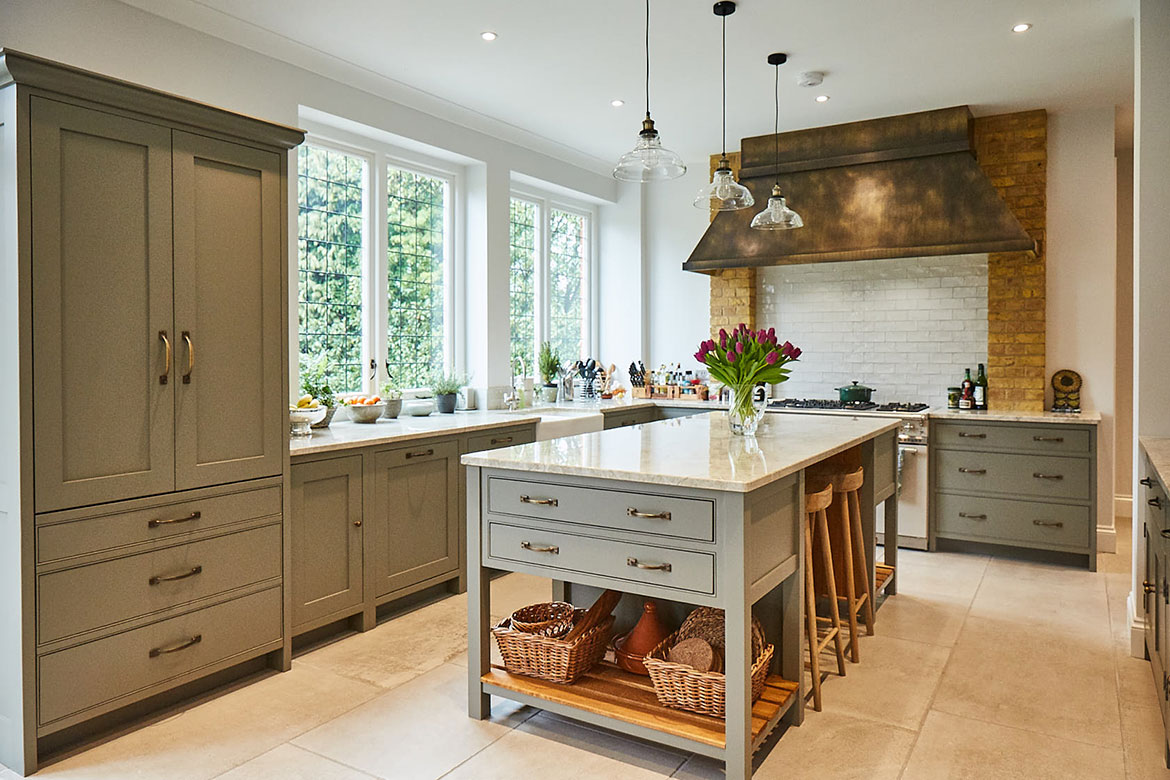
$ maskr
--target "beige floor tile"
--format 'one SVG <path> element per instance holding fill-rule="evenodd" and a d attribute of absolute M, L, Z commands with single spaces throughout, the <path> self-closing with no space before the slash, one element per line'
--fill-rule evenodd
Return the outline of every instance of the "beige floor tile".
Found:
<path fill-rule="evenodd" d="M 903 775 L 904 780 L 986 779 L 991 780 L 1062 780 L 1091 777 L 1097 780 L 1121 779 L 1125 777 L 1122 751 L 1118 748 L 1108 749 L 933 711 L 928 716 Z"/>
<path fill-rule="evenodd" d="M 987 556 L 945 552 L 930 553 L 910 550 L 899 550 L 898 569 L 898 592 L 924 596 L 939 596 L 958 603 L 971 601 L 978 589 L 989 563 Z"/>
<path fill-rule="evenodd" d="M 1122 713 L 1122 725 L 1127 776 L 1132 780 L 1167 780 L 1170 776 L 1170 772 L 1165 765 L 1165 738 L 1160 710 L 1156 707 L 1124 707 Z"/>
<path fill-rule="evenodd" d="M 693 755 L 670 777 L 680 780 L 724 780 L 725 776 L 723 762 L 705 756 Z"/>
<path fill-rule="evenodd" d="M 1054 736 L 1110 747 L 1121 745 L 1116 675 L 1111 646 L 1103 650 L 1097 637 L 1082 638 L 1075 633 L 1038 627 L 1025 628 L 1014 622 L 968 617 L 937 691 L 933 708 L 944 712 L 1008 726 L 1032 729 Z"/>
<path fill-rule="evenodd" d="M 293 740 L 295 745 L 382 778 L 397 780 L 432 780 L 443 775 L 498 739 L 533 712 L 506 700 L 493 700 L 493 718 L 488 721 L 475 721 L 467 717 L 467 681 L 465 668 L 444 664 Z"/>
<path fill-rule="evenodd" d="M 42 770 L 36 777 L 75 780 L 124 780 L 128 778 L 166 778 L 170 780 L 197 780 L 214 777 L 356 707 L 379 692 L 374 687 L 294 662 L 293 671 L 274 675 L 201 704 L 168 719 L 134 731 Z"/>
<path fill-rule="evenodd" d="M 1093 640 L 1103 649 L 1112 644 L 1109 607 L 1105 584 L 1105 575 L 1066 569 L 1051 572 L 1035 569 L 1027 569 L 1029 576 L 1021 576 L 1019 567 L 1013 563 L 1006 571 L 1001 561 L 993 561 L 971 605 L 970 616 L 1005 621 L 1023 628 L 1044 626 L 1056 631 L 1074 633 L 1083 641 Z"/>
<path fill-rule="evenodd" d="M 967 602 L 955 601 L 939 595 L 927 595 L 901 590 L 898 595 L 885 601 L 876 616 L 876 626 L 880 635 L 950 647 L 957 640 L 969 607 Z"/>
<path fill-rule="evenodd" d="M 688 755 L 546 714 L 541 713 L 528 720 L 446 776 L 445 780 L 507 780 L 535 776 L 534 767 L 545 767 L 545 776 L 561 778 L 623 778 L 659 778 L 670 775 L 683 764 Z"/>
<path fill-rule="evenodd" d="M 370 780 L 371 776 L 289 744 L 284 744 L 220 776 L 220 780 L 273 780 L 278 777 L 282 780 Z"/>
<path fill-rule="evenodd" d="M 826 710 L 821 713 L 809 711 L 802 726 L 788 729 L 766 757 L 753 776 L 759 780 L 784 780 L 788 778 L 831 778 L 866 780 L 898 777 L 914 743 L 915 732 L 866 719 L 856 718 Z"/>
<path fill-rule="evenodd" d="M 491 613 L 502 618 L 510 615 L 519 608 L 533 604 L 550 601 L 552 596 L 552 580 L 521 573 L 511 573 L 491 580 Z"/>
<path fill-rule="evenodd" d="M 1122 710 L 1127 707 L 1139 707 L 1154 708 L 1158 707 L 1159 686 L 1154 677 L 1150 662 L 1144 659 L 1135 658 L 1129 655 L 1128 651 L 1118 648 L 1115 652 L 1115 661 L 1117 668 L 1119 698 Z"/>

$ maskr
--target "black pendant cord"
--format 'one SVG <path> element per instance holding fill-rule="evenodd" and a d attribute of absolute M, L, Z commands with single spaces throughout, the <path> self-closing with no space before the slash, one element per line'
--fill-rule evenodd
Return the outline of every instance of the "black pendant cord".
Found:
<path fill-rule="evenodd" d="M 646 117 L 650 118 L 650 101 L 649 97 L 650 69 L 650 59 L 649 48 L 650 36 L 649 32 L 650 28 L 650 0 L 646 0 L 645 5 L 645 88 L 646 110 Z"/>
<path fill-rule="evenodd" d="M 775 65 L 774 106 L 774 163 L 779 167 L 779 133 L 778 129 L 779 113 L 779 65 Z M 779 186 L 778 177 L 774 185 Z"/>
<path fill-rule="evenodd" d="M 726 21 L 727 17 L 725 15 L 721 17 L 722 23 L 722 61 L 721 65 L 722 75 L 722 150 L 721 157 L 725 161 L 727 156 L 726 149 Z"/>

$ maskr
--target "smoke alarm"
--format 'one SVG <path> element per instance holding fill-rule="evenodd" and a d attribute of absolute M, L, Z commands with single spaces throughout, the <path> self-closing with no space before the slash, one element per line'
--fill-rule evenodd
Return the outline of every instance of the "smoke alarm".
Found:
<path fill-rule="evenodd" d="M 821 85 L 824 79 L 825 74 L 820 71 L 805 71 L 800 73 L 797 82 L 800 87 L 813 87 Z"/>

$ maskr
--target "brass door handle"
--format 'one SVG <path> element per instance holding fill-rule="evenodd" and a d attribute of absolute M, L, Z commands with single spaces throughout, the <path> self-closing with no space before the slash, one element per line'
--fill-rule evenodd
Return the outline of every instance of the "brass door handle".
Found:
<path fill-rule="evenodd" d="M 1157 588 L 1156 584 L 1148 581 L 1143 581 L 1142 585 L 1144 593 L 1148 594 L 1156 592 Z"/>
<path fill-rule="evenodd" d="M 165 525 L 185 523 L 196 520 L 201 518 L 201 511 L 195 511 L 185 517 L 169 519 L 153 519 L 148 521 L 148 528 L 154 528 Z"/>
<path fill-rule="evenodd" d="M 1061 443 L 1064 441 L 1064 437 L 1059 437 L 1033 436 L 1033 440 L 1037 442 L 1046 442 Z"/>
<path fill-rule="evenodd" d="M 520 547 L 524 549 L 535 552 L 555 554 L 559 554 L 559 546 L 554 545 L 542 546 L 534 545 L 527 541 L 522 541 Z"/>
<path fill-rule="evenodd" d="M 159 378 L 159 384 L 164 385 L 168 384 L 172 361 L 172 348 L 168 336 L 167 331 L 163 330 L 159 332 L 159 337 L 162 341 L 165 348 L 164 371 Z"/>
<path fill-rule="evenodd" d="M 1059 474 L 1047 474 L 1036 472 L 1033 475 L 1034 478 L 1039 479 L 1052 480 L 1056 481 L 1063 480 L 1063 475 Z"/>
<path fill-rule="evenodd" d="M 174 645 L 151 649 L 149 652 L 149 658 L 155 658 L 167 654 L 174 653 L 188 648 L 202 641 L 202 634 L 196 634 L 188 639 Z"/>
<path fill-rule="evenodd" d="M 519 500 L 523 503 L 545 506 L 558 506 L 558 499 L 554 498 L 542 499 L 534 499 L 527 495 L 521 495 Z"/>
<path fill-rule="evenodd" d="M 959 512 L 959 517 L 968 519 L 977 520 L 986 520 L 988 515 L 984 514 L 974 514 L 963 512 Z"/>
<path fill-rule="evenodd" d="M 671 515 L 670 511 L 653 513 L 642 512 L 630 506 L 627 510 L 627 515 L 631 517 L 647 519 L 659 519 L 668 521 L 671 520 Z"/>
<path fill-rule="evenodd" d="M 1048 527 L 1063 528 L 1063 522 L 1059 521 L 1055 521 L 1033 520 L 1033 525 L 1044 527 Z"/>
<path fill-rule="evenodd" d="M 982 475 L 987 473 L 987 469 L 972 469 L 964 467 L 961 467 L 958 469 L 960 473 L 978 475 Z"/>
<path fill-rule="evenodd" d="M 362 525 L 362 520 L 359 519 L 352 522 L 355 527 L 361 527 Z"/>
<path fill-rule="evenodd" d="M 649 564 L 639 562 L 637 558 L 633 557 L 627 557 L 627 565 L 646 570 L 653 570 L 669 572 L 673 569 L 671 563 Z"/>
<path fill-rule="evenodd" d="M 434 454 L 433 448 L 425 450 L 412 452 L 408 452 L 406 455 L 406 459 L 410 459 L 418 457 L 425 457 L 430 456 Z"/>
<path fill-rule="evenodd" d="M 195 352 L 189 331 L 182 331 L 181 336 L 187 348 L 188 357 L 187 372 L 182 376 L 182 381 L 185 385 L 190 383 L 195 364 Z"/>
<path fill-rule="evenodd" d="M 149 577 L 148 584 L 152 586 L 162 583 L 182 580 L 202 573 L 202 565 L 193 566 L 189 571 L 180 574 L 170 575 L 158 575 Z"/>
<path fill-rule="evenodd" d="M 959 431 L 958 435 L 959 437 L 966 438 L 987 439 L 987 433 L 978 433 L 978 434 Z"/>

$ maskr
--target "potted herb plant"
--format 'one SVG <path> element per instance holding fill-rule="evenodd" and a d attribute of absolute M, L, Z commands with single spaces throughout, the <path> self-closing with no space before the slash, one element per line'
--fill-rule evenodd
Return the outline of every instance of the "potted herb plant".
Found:
<path fill-rule="evenodd" d="M 754 435 L 765 409 L 766 401 L 753 401 L 753 391 L 758 384 L 778 384 L 786 381 L 791 370 L 785 365 L 800 358 L 801 350 L 789 342 L 779 343 L 774 329 L 751 331 L 742 323 L 730 333 L 720 328 L 718 343 L 713 339 L 702 342 L 694 358 L 707 367 L 710 376 L 727 386 L 732 391 L 728 415 L 731 432 L 738 435 Z"/>
<path fill-rule="evenodd" d="M 327 359 L 325 355 L 320 355 L 312 359 L 307 359 L 302 356 L 300 360 L 300 367 L 301 389 L 302 394 L 311 396 L 327 409 L 325 416 L 321 421 L 312 424 L 312 428 L 321 429 L 329 426 L 337 409 L 338 403 L 326 374 L 327 370 Z"/>
<path fill-rule="evenodd" d="M 392 379 L 382 385 L 380 397 L 385 404 L 385 409 L 383 417 L 391 419 L 398 417 L 402 407 L 402 391 L 396 385 Z"/>
<path fill-rule="evenodd" d="M 549 341 L 544 341 L 541 345 L 538 357 L 538 365 L 543 384 L 541 392 L 542 400 L 547 403 L 555 403 L 557 399 L 557 387 L 555 381 L 561 370 L 561 365 L 558 351 L 554 349 Z"/>
<path fill-rule="evenodd" d="M 436 400 L 436 408 L 439 413 L 449 414 L 454 413 L 456 406 L 457 394 L 467 381 L 465 376 L 455 373 L 435 375 L 431 388 Z"/>

